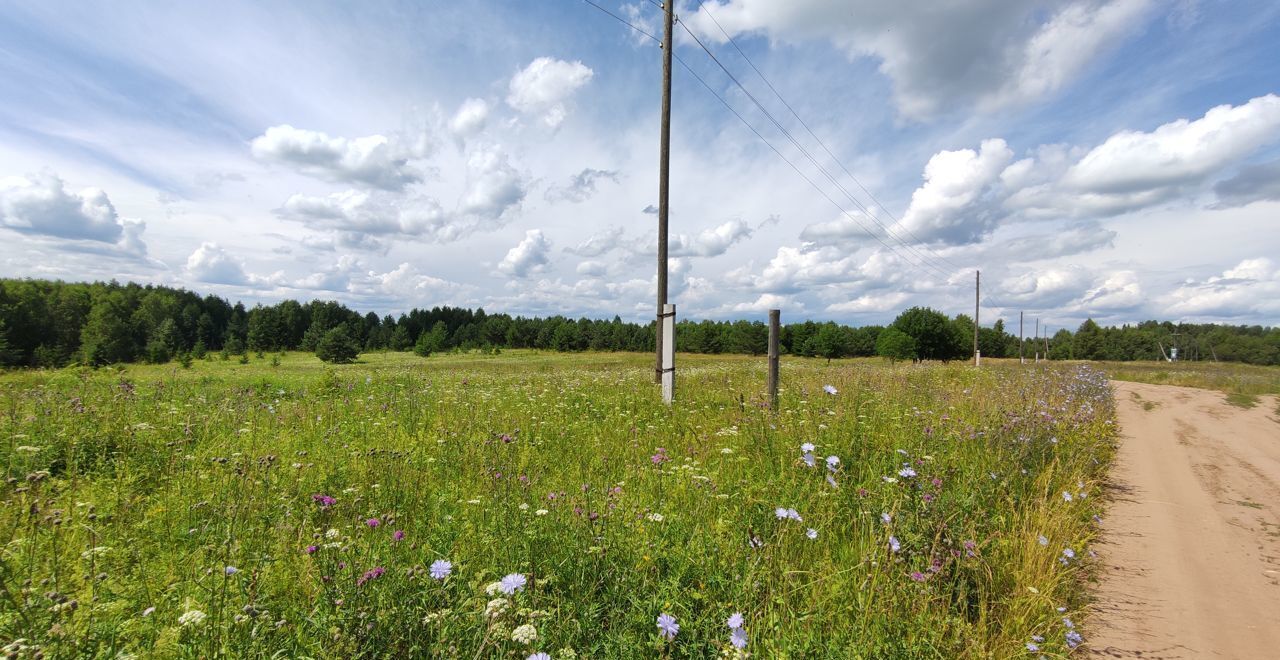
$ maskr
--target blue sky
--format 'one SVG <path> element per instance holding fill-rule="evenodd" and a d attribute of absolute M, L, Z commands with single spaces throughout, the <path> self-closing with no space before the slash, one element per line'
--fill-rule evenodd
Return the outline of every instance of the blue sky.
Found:
<path fill-rule="evenodd" d="M 653 311 L 656 184 L 660 50 L 582 0 L 527 2 L 165 5 L 160 3 L 0 3 L 0 254 L 4 276 L 132 280 L 181 286 L 252 302 L 325 297 L 383 313 L 448 303 L 518 313 L 649 318 Z M 1280 325 L 1280 5 L 1259 0 L 979 0 L 953 3 L 852 0 L 712 0 L 676 3 L 680 18 L 804 147 L 793 146 L 679 27 L 676 53 L 801 172 L 793 170 L 682 67 L 675 70 L 672 174 L 672 298 L 686 318 L 756 318 L 779 306 L 786 317 L 880 324 L 909 305 L 929 305 L 951 313 L 971 313 L 973 269 L 983 270 L 984 320 L 1015 320 L 1020 310 L 1060 328 L 1090 317 L 1115 324 L 1152 318 Z M 661 28 L 653 3 L 604 1 L 602 6 L 652 32 Z M 726 40 L 727 33 L 818 137 L 817 143 Z"/>

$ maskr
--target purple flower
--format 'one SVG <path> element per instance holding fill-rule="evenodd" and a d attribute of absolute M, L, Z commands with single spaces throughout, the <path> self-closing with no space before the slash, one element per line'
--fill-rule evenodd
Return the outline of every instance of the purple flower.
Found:
<path fill-rule="evenodd" d="M 807 537 L 812 540 L 816 540 L 818 536 L 818 531 L 810 527 L 806 532 Z"/>
<path fill-rule="evenodd" d="M 1040 647 L 1033 642 L 1026 642 L 1026 649 L 1032 653 L 1036 653 L 1040 651 Z"/>
<path fill-rule="evenodd" d="M 318 493 L 311 496 L 313 500 L 323 508 L 326 508 L 336 503 L 336 499 L 328 495 L 320 494 Z"/>
<path fill-rule="evenodd" d="M 919 582 L 923 582 L 927 579 L 925 575 L 918 571 L 914 571 L 909 575 L 913 581 Z"/>
<path fill-rule="evenodd" d="M 839 391 L 833 386 L 828 384 L 823 386 L 823 391 L 830 395 L 836 395 Z"/>
<path fill-rule="evenodd" d="M 525 660 L 552 660 L 550 655 L 544 652 L 537 652 L 528 656 Z"/>
<path fill-rule="evenodd" d="M 385 573 L 385 568 L 378 566 L 364 573 L 361 577 L 357 579 L 357 586 L 362 586 L 369 581 L 379 577 Z"/>
<path fill-rule="evenodd" d="M 1065 641 L 1070 649 L 1074 649 L 1083 642 L 1083 638 L 1080 633 L 1074 630 L 1068 630 L 1065 635 Z"/>
<path fill-rule="evenodd" d="M 905 478 L 911 478 L 917 476 L 917 473 L 912 467 L 908 466 L 898 471 L 898 476 Z"/>
<path fill-rule="evenodd" d="M 816 466 L 815 456 L 811 453 L 806 452 L 802 455 L 802 459 L 806 466 L 811 468 Z"/>
<path fill-rule="evenodd" d="M 313 554 L 318 551 L 318 546 L 314 545 L 310 545 L 304 550 L 308 554 Z"/>
<path fill-rule="evenodd" d="M 812 443 L 805 442 L 801 446 L 802 453 L 809 453 L 814 451 L 815 447 Z"/>
<path fill-rule="evenodd" d="M 892 553 L 896 553 L 900 551 L 901 546 L 899 540 L 894 536 L 889 536 L 889 547 Z"/>
<path fill-rule="evenodd" d="M 837 470 L 840 464 L 840 460 L 838 456 L 833 455 L 829 456 L 825 459 L 828 469 L 833 472 Z"/>
<path fill-rule="evenodd" d="M 730 642 L 735 648 L 742 649 L 746 647 L 748 643 L 748 638 L 746 632 L 741 628 L 732 628 L 730 635 Z"/>
<path fill-rule="evenodd" d="M 434 579 L 439 580 L 443 580 L 450 576 L 452 569 L 451 562 L 441 559 L 433 562 L 430 567 L 430 576 Z"/>
<path fill-rule="evenodd" d="M 883 524 L 888 525 L 892 522 L 892 515 L 886 512 L 884 512 L 879 516 Z"/>
<path fill-rule="evenodd" d="M 402 541 L 405 537 L 405 532 L 402 530 L 396 530 L 393 534 L 393 540 L 397 542 Z"/>
<path fill-rule="evenodd" d="M 371 528 L 376 528 L 381 525 L 381 521 L 377 518 L 371 518 L 366 521 L 366 525 Z"/>
<path fill-rule="evenodd" d="M 726 625 L 731 629 L 742 628 L 744 621 L 744 616 L 739 612 L 735 612 L 726 620 Z"/>
<path fill-rule="evenodd" d="M 508 595 L 513 594 L 524 587 L 527 583 L 527 578 L 523 574 L 515 573 L 504 576 L 500 581 L 500 591 Z"/>
<path fill-rule="evenodd" d="M 664 637 L 669 640 L 675 638 L 679 631 L 680 627 L 675 617 L 666 613 L 662 613 L 657 618 L 656 623 L 660 633 Z"/>
<path fill-rule="evenodd" d="M 230 576 L 235 574 L 239 572 L 239 569 L 234 566 L 225 566 L 224 573 L 225 575 Z"/>
<path fill-rule="evenodd" d="M 1039 534 L 1038 539 L 1038 543 L 1042 546 L 1047 546 L 1048 544 L 1048 539 L 1044 536 Z"/>

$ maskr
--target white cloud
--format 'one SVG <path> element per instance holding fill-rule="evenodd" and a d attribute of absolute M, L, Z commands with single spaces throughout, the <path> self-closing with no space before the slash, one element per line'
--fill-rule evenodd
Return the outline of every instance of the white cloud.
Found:
<path fill-rule="evenodd" d="M 538 116 L 544 124 L 553 129 L 559 126 L 568 115 L 567 102 L 577 90 L 589 82 L 595 73 L 579 61 L 570 62 L 547 57 L 539 57 L 513 76 L 509 84 L 508 105 L 523 113 Z"/>
<path fill-rule="evenodd" d="M 607 265 L 603 262 L 591 260 L 587 260 L 578 264 L 575 270 L 577 274 L 590 277 L 603 277 L 607 272 Z"/>
<path fill-rule="evenodd" d="M 1217 208 L 1224 208 L 1247 205 L 1254 202 L 1268 200 L 1280 200 L 1280 159 L 1269 162 L 1246 166 L 1233 176 L 1214 185 L 1214 192 L 1218 199 Z"/>
<path fill-rule="evenodd" d="M 497 145 L 476 147 L 469 154 L 466 165 L 467 178 L 465 191 L 460 202 L 460 211 L 465 214 L 475 215 L 486 221 L 496 221 L 501 218 L 511 209 L 519 205 L 526 195 L 526 183 L 522 174 L 511 165 L 505 151 Z"/>
<path fill-rule="evenodd" d="M 877 294 L 868 293 L 847 301 L 828 305 L 826 311 L 832 313 L 855 313 L 859 314 L 870 313 L 896 313 L 902 310 L 903 304 L 910 296 L 903 292 L 886 292 Z"/>
<path fill-rule="evenodd" d="M 913 193 L 911 203 L 901 220 L 894 228 L 896 234 L 905 238 L 915 237 L 922 241 L 939 241 L 956 244 L 977 242 L 987 235 L 1004 216 L 995 191 L 1001 174 L 1014 156 L 1003 139 L 990 139 L 982 142 L 978 152 L 968 149 L 940 152 L 931 157 L 924 171 L 925 183 Z"/>
<path fill-rule="evenodd" d="M 812 39 L 828 40 L 852 56 L 877 58 L 880 71 L 890 79 L 898 111 L 910 118 L 926 118 L 957 106 L 977 105 L 989 109 L 1038 98 L 1067 86 L 1104 50 L 1124 38 L 1144 18 L 1149 0 L 1045 0 L 1037 3 L 1020 0 L 985 0 L 949 3 L 869 0 L 776 2 L 772 0 L 711 0 L 704 5 L 729 34 L 761 33 L 778 40 L 793 42 Z M 683 22 L 706 39 L 723 43 L 724 37 L 703 11 L 690 7 L 680 15 Z"/>
<path fill-rule="evenodd" d="M 622 246 L 625 230 L 621 227 L 614 226 L 590 236 L 574 247 L 564 249 L 569 253 L 585 257 L 596 257 Z"/>
<path fill-rule="evenodd" d="M 1137 275 L 1134 271 L 1125 270 L 1116 272 L 1107 276 L 1098 284 L 1088 290 L 1074 307 L 1087 316 L 1096 316 L 1100 312 L 1127 310 L 1133 309 L 1145 303 L 1144 294 Z"/>
<path fill-rule="evenodd" d="M 1280 136 L 1280 97 L 1273 94 L 1255 98 L 1240 106 L 1223 105 L 1211 109 L 1200 119 L 1193 121 L 1181 119 L 1162 125 L 1152 132 L 1123 131 L 1114 135 L 1086 155 L 1067 172 L 1063 180 L 1064 187 L 1084 193 L 1119 196 L 1151 192 L 1199 182 Z"/>
<path fill-rule="evenodd" d="M 524 278 L 532 274 L 544 271 L 549 263 L 548 255 L 551 249 L 550 241 L 544 236 L 541 230 L 534 229 L 527 231 L 523 240 L 508 251 L 498 266 L 499 271 L 518 278 Z"/>
<path fill-rule="evenodd" d="M 0 227 L 27 234 L 79 241 L 112 244 L 121 254 L 141 257 L 146 255 L 146 246 L 140 238 L 146 226 L 142 221 L 121 218 L 108 196 L 102 189 L 86 188 L 77 193 L 69 192 L 60 178 L 50 172 L 26 177 L 12 177 L 0 178 Z"/>
<path fill-rule="evenodd" d="M 1022 56 L 1014 61 L 1015 67 L 1000 89 L 985 95 L 980 102 L 981 107 L 995 108 L 1034 100 L 1064 87 L 1107 47 L 1118 42 L 1138 25 L 1153 5 L 1152 0 L 1115 0 L 1111 2 L 1077 2 L 1067 5 L 1045 24 L 1022 47 Z"/>
<path fill-rule="evenodd" d="M 1280 269 L 1268 258 L 1260 257 L 1243 260 L 1233 268 L 1228 269 L 1220 276 L 1212 276 L 1203 281 L 1187 281 L 1172 291 L 1169 296 L 1168 312 L 1192 318 L 1244 319 L 1262 317 L 1273 317 L 1280 312 Z"/>
<path fill-rule="evenodd" d="M 229 253 L 215 242 L 204 242 L 186 260 L 186 273 L 196 281 L 214 284 L 241 285 L 248 284 L 250 279 L 245 271 L 243 262 Z"/>
<path fill-rule="evenodd" d="M 484 129 L 490 110 L 489 105 L 485 100 L 476 98 L 469 98 L 461 104 L 449 123 L 450 131 L 456 135 L 462 137 L 472 136 Z"/>
<path fill-rule="evenodd" d="M 679 234 L 669 237 L 668 249 L 670 256 L 689 256 L 710 257 L 722 255 L 734 244 L 752 236 L 752 230 L 749 224 L 742 220 L 731 220 L 713 228 L 705 230 L 693 236 Z"/>
<path fill-rule="evenodd" d="M 355 138 L 331 137 L 325 133 L 295 128 L 289 125 L 279 125 L 267 129 L 265 133 L 251 141 L 251 149 L 254 156 L 265 161 L 280 163 L 291 167 L 304 174 L 327 181 L 363 185 L 385 190 L 398 191 L 421 180 L 421 176 L 406 164 L 412 151 L 393 144 L 391 139 L 381 134 Z"/>

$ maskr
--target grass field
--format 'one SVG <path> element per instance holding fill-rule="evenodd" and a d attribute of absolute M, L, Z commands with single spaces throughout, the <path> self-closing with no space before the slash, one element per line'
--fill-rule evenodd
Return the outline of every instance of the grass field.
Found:
<path fill-rule="evenodd" d="M 659 404 L 648 355 L 510 353 L 494 356 L 367 355 L 357 364 L 328 369 L 310 355 L 196 364 L 0 374 L 0 460 L 7 466 L 0 507 L 0 631 L 7 653 L 30 656 L 279 657 L 567 657 L 1007 657 L 1028 655 L 1029 644 L 1052 658 L 1067 654 L 1084 601 L 1100 490 L 1113 450 L 1112 402 L 1103 376 L 1082 366 L 916 366 L 869 361 L 784 360 L 782 399 L 776 414 L 763 404 L 764 359 L 682 356 L 677 405 Z"/>
<path fill-rule="evenodd" d="M 1158 362 L 1100 362 L 1095 365 L 1117 380 L 1194 387 L 1217 390 L 1230 395 L 1229 401 L 1236 405 L 1249 406 L 1249 401 L 1256 405 L 1259 395 L 1280 395 L 1280 367 L 1199 361 L 1170 363 Z"/>

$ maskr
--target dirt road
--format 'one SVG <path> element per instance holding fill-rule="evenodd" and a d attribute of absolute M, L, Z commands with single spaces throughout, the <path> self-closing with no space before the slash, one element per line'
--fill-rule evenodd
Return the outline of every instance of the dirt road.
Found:
<path fill-rule="evenodd" d="M 1221 392 L 1114 381 L 1122 440 L 1114 475 L 1118 485 L 1098 551 L 1104 567 L 1087 636 L 1093 655 L 1102 657 L 1280 659 L 1280 418 L 1275 397 L 1266 397 L 1252 410 L 1229 405 Z"/>

